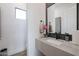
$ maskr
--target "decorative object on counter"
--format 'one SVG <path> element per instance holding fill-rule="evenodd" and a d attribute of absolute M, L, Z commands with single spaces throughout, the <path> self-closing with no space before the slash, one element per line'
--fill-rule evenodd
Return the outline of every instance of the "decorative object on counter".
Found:
<path fill-rule="evenodd" d="M 44 23 L 41 19 L 40 22 L 40 33 L 43 33 L 44 32 L 43 27 Z"/>
<path fill-rule="evenodd" d="M 43 34 L 44 32 L 43 27 L 44 23 L 43 20 L 40 20 L 40 36 L 41 38 L 45 36 Z"/>
<path fill-rule="evenodd" d="M 67 33 L 65 33 L 65 40 L 68 41 L 69 39 L 69 34 Z"/>
<path fill-rule="evenodd" d="M 45 25 L 44 26 L 44 21 L 42 20 L 40 20 L 40 32 L 41 38 L 44 37 L 48 36 L 46 35 L 46 31 L 48 27 Z"/>
<path fill-rule="evenodd" d="M 52 30 L 52 26 L 50 21 L 49 23 L 49 31 L 51 34 Z"/>
<path fill-rule="evenodd" d="M 48 37 L 56 38 L 56 33 L 48 33 Z"/>
<path fill-rule="evenodd" d="M 61 33 L 59 33 L 55 32 L 56 36 L 56 39 L 60 39 Z"/>
<path fill-rule="evenodd" d="M 43 26 L 44 33 L 44 37 L 47 37 L 46 30 L 48 30 L 48 26 L 46 25 Z"/>
<path fill-rule="evenodd" d="M 68 33 L 65 33 L 65 40 L 67 41 L 71 41 L 72 40 L 72 36 Z"/>
<path fill-rule="evenodd" d="M 67 33 L 63 34 L 57 33 L 50 33 L 49 32 L 48 37 L 57 38 L 55 39 L 60 39 L 68 41 L 72 41 L 72 35 L 71 35 Z"/>

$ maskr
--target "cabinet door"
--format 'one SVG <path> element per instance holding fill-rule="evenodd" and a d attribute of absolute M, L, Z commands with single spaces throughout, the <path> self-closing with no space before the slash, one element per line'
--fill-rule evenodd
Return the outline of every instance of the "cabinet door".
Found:
<path fill-rule="evenodd" d="M 57 48 L 53 46 L 51 46 L 41 41 L 37 40 L 36 41 L 36 48 L 40 50 L 44 55 L 49 56 L 72 56 L 72 54 L 70 54 L 64 51 Z"/>

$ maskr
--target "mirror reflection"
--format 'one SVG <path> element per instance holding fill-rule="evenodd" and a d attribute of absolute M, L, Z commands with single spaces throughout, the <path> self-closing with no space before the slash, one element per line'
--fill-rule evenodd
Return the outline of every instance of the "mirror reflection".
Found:
<path fill-rule="evenodd" d="M 76 30 L 76 4 L 74 3 L 56 3 L 51 6 L 47 8 L 47 12 L 48 16 L 47 15 L 48 19 L 48 25 L 49 29 L 48 32 L 51 33 L 55 33 L 55 32 L 63 34 L 67 33 L 72 34 L 72 32 Z"/>
<path fill-rule="evenodd" d="M 56 34 L 56 33 L 62 35 L 60 36 L 58 35 L 58 37 L 59 37 L 63 36 L 64 34 L 64 40 L 66 35 L 68 36 L 69 34 L 69 36 L 72 35 L 73 32 L 76 31 L 77 27 L 77 17 L 75 16 L 77 16 L 76 12 L 77 6 L 76 8 L 77 4 L 75 3 L 56 3 L 47 8 L 47 13 L 48 27 L 48 33 L 52 33 L 53 36 L 57 36 L 57 35 L 53 35 Z M 70 39 L 71 39 L 71 38 L 70 37 Z M 56 38 L 57 38 L 57 37 L 56 37 Z"/>

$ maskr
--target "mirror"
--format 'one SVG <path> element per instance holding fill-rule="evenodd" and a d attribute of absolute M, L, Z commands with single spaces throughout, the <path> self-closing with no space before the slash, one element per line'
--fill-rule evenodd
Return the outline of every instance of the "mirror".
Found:
<path fill-rule="evenodd" d="M 61 17 L 57 17 L 56 19 L 55 17 L 55 32 L 57 33 L 61 33 Z"/>
<path fill-rule="evenodd" d="M 47 17 L 48 23 L 47 21 L 48 25 L 48 29 L 47 32 L 50 33 L 58 33 L 63 34 L 67 33 L 71 34 L 75 31 L 77 30 L 77 12 L 76 14 L 77 10 L 77 6 L 76 8 L 77 4 L 75 3 L 56 3 L 52 5 L 47 8 Z"/>

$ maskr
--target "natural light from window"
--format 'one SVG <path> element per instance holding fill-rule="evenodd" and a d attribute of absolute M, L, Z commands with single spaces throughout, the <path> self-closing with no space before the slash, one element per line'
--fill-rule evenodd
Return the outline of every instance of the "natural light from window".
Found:
<path fill-rule="evenodd" d="M 20 9 L 16 9 L 16 19 L 22 20 L 26 20 L 26 11 Z"/>

